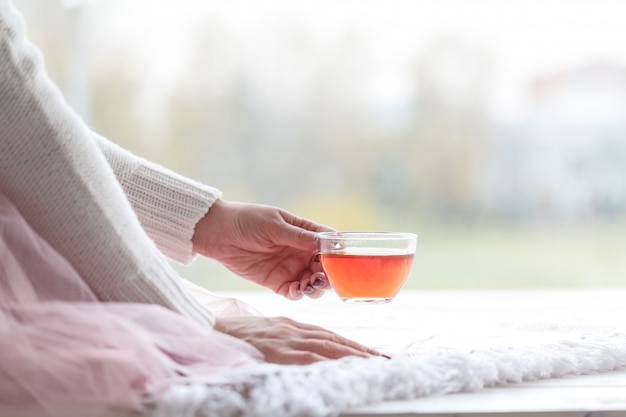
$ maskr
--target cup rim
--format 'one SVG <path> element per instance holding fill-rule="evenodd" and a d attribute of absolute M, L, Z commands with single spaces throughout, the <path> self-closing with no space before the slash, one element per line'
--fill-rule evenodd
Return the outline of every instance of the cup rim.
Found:
<path fill-rule="evenodd" d="M 418 234 L 407 232 L 379 231 L 333 231 L 331 232 L 319 232 L 315 234 L 315 239 L 318 240 L 328 239 L 339 240 L 347 240 L 367 238 L 369 240 L 413 240 L 418 238 Z"/>

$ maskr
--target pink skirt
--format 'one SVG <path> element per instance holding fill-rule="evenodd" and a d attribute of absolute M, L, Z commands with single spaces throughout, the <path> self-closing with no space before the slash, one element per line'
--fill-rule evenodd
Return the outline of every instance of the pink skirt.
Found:
<path fill-rule="evenodd" d="M 112 410 L 142 410 L 145 404 L 152 402 L 174 382 L 180 382 L 189 376 L 210 375 L 238 366 L 255 364 L 263 361 L 261 353 L 252 346 L 240 340 L 202 326 L 160 306 L 134 303 L 101 303 L 68 262 L 33 231 L 6 197 L 0 193 L 0 415 L 19 415 L 25 411 L 53 415 L 77 414 L 94 416 Z M 206 304 L 245 313 L 247 306 L 210 296 L 203 294 Z"/>

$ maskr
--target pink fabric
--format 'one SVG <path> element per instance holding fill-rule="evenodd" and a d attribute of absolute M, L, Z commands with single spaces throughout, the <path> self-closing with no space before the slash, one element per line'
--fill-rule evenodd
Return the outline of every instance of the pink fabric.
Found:
<path fill-rule="evenodd" d="M 93 416 L 112 409 L 140 410 L 145 403 L 155 400 L 172 382 L 179 382 L 187 376 L 213 374 L 229 368 L 262 362 L 262 354 L 249 344 L 195 323 L 162 307 L 127 303 L 100 303 L 71 266 L 30 228 L 9 201 L 0 192 L 0 415 L 17 414 L 26 410 L 56 415 L 72 412 Z"/>

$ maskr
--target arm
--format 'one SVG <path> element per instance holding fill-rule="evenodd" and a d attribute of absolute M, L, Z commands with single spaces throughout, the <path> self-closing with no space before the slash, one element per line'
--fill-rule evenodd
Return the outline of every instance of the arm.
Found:
<path fill-rule="evenodd" d="M 0 188 L 34 230 L 71 264 L 100 300 L 153 303 L 162 305 L 204 324 L 215 324 L 214 316 L 192 296 L 142 227 L 126 195 L 151 166 L 107 146 L 113 146 L 98 138 L 102 150 L 93 139 L 93 134 L 65 103 L 60 93 L 47 77 L 39 53 L 27 43 L 21 19 L 8 0 L 0 0 Z M 235 206 L 218 203 L 192 227 L 193 218 L 204 212 L 219 194 L 207 188 L 199 199 L 191 198 L 193 208 L 180 230 L 192 231 L 194 252 L 213 256 L 246 272 L 256 260 L 247 258 L 244 264 L 236 260 L 239 254 L 252 250 L 257 252 L 256 258 L 262 259 L 268 256 L 263 244 L 269 237 L 275 248 L 299 248 L 300 255 L 293 257 L 293 249 L 286 252 L 292 266 L 276 275 L 263 272 L 247 276 L 285 295 L 292 294 L 292 285 L 279 285 L 293 279 L 293 271 L 301 270 L 295 276 L 301 290 L 314 285 L 313 275 L 319 275 L 319 265 L 306 267 L 312 248 L 311 232 L 321 227 L 296 218 L 281 210 L 253 205 Z M 249 342 L 260 349 L 268 361 L 284 363 L 304 363 L 350 355 L 367 356 L 378 353 L 326 330 L 280 318 L 246 317 L 225 317 L 215 325 L 218 330 Z M 133 199 L 141 217 L 150 218 L 150 200 L 140 192 Z M 282 231 L 266 234 L 266 228 L 240 229 L 236 226 L 253 224 L 277 227 Z M 235 253 L 230 255 L 215 249 L 227 243 Z M 186 249 L 180 252 L 189 253 L 191 241 L 184 237 Z M 190 182 L 178 178 L 178 190 Z M 223 232 L 228 235 L 215 241 L 215 235 Z M 277 260 L 266 260 L 265 267 L 269 267 Z M 116 155 L 127 159 L 117 164 Z M 193 185 L 186 191 L 202 189 Z M 165 175 L 160 182 L 174 176 Z"/>
<path fill-rule="evenodd" d="M 211 325 L 214 321 L 212 314 L 198 303 L 181 284 L 180 279 L 144 231 L 103 153 L 92 139 L 92 133 L 64 101 L 59 91 L 47 77 L 38 51 L 27 42 L 23 22 L 9 1 L 0 0 L 0 188 L 11 200 L 34 230 L 62 255 L 66 258 L 91 288 L 100 300 L 155 303 L 179 312 L 200 322 Z"/>

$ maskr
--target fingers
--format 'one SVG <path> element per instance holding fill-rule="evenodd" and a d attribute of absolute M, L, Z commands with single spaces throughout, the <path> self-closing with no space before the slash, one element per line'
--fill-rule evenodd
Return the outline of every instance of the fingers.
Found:
<path fill-rule="evenodd" d="M 276 243 L 283 245 L 297 248 L 306 251 L 311 251 L 315 250 L 316 243 L 315 242 L 315 236 L 316 232 L 290 224 L 287 224 L 279 230 L 276 230 L 281 233 L 276 236 Z"/>
<path fill-rule="evenodd" d="M 367 358 L 373 356 L 379 356 L 379 353 L 349 340 L 343 339 L 339 336 L 332 333 L 328 335 L 321 335 L 317 338 L 313 338 L 306 340 L 296 340 L 294 348 L 304 351 L 309 351 L 325 359 L 337 359 L 348 356 L 353 356 Z"/>
<path fill-rule="evenodd" d="M 320 298 L 325 292 L 325 291 L 331 288 L 330 284 L 320 265 L 318 256 L 314 254 L 309 264 L 309 270 L 302 273 L 300 279 L 300 291 L 305 295 L 311 298 Z"/>
<path fill-rule="evenodd" d="M 293 350 L 301 352 L 308 352 L 313 355 L 302 355 L 301 360 L 308 360 L 310 363 L 321 360 L 337 359 L 348 356 L 353 356 L 366 358 L 374 356 L 380 356 L 379 352 L 325 329 L 314 326 L 310 326 L 300 323 L 299 324 L 307 336 L 302 339 L 294 339 L 290 346 Z"/>
<path fill-rule="evenodd" d="M 303 276 L 300 280 L 299 288 L 301 293 L 311 298 L 319 298 L 331 287 L 324 273 L 322 272 L 317 272 L 312 274 L 308 271 L 302 274 Z"/>
<path fill-rule="evenodd" d="M 297 341 L 303 344 L 294 347 L 300 350 L 305 351 L 309 351 L 323 360 L 334 359 L 339 359 L 348 356 L 353 356 L 366 358 L 372 356 L 372 354 L 338 343 L 326 340 L 308 340 L 306 341 Z"/>
<path fill-rule="evenodd" d="M 316 341 L 303 341 L 299 340 L 288 350 L 279 350 L 266 352 L 265 359 L 269 362 L 283 364 L 290 364 L 305 365 L 317 362 L 328 360 L 338 359 L 349 356 L 353 356 L 366 358 L 373 356 L 339 345 L 324 341 L 314 340 Z"/>
<path fill-rule="evenodd" d="M 279 210 L 281 216 L 285 222 L 289 224 L 294 226 L 299 229 L 303 229 L 314 233 L 328 231 L 333 231 L 334 229 L 328 227 L 311 221 L 307 219 L 297 216 L 291 213 L 284 210 Z"/>
<path fill-rule="evenodd" d="M 322 272 L 323 270 L 320 262 L 320 258 L 319 254 L 315 253 L 311 258 L 309 262 L 309 267 L 310 271 L 315 272 Z"/>
<path fill-rule="evenodd" d="M 316 257 L 312 257 L 308 269 L 301 272 L 297 280 L 284 283 L 284 284 L 275 291 L 279 294 L 282 295 L 291 300 L 298 300 L 306 296 L 310 298 L 319 298 L 325 294 L 325 291 L 331 288 L 330 284 L 327 279 L 318 262 L 313 259 Z"/>
<path fill-rule="evenodd" d="M 312 254 L 308 262 L 306 269 L 301 272 L 298 278 L 299 282 L 298 288 L 292 283 L 289 284 L 289 290 L 286 295 L 288 299 L 296 300 L 301 299 L 303 295 L 312 298 L 320 298 L 330 286 L 323 272 L 319 259 L 315 253 L 315 233 L 323 231 L 334 230 L 325 226 L 317 224 L 308 220 L 294 215 L 283 210 L 277 211 L 285 223 L 284 226 L 276 229 L 279 233 L 275 238 L 277 244 L 293 248 L 298 248 L 303 254 L 298 256 L 304 256 L 308 253 Z"/>
<path fill-rule="evenodd" d="M 345 338 L 335 333 L 320 327 L 294 321 L 287 318 L 274 318 L 276 323 L 291 335 L 284 344 L 278 343 L 273 343 L 267 346 L 264 353 L 268 362 L 291 364 L 308 364 L 320 361 L 336 359 L 351 356 L 366 358 L 381 355 L 376 350 L 366 347 L 354 341 Z"/>
<path fill-rule="evenodd" d="M 301 290 L 301 283 L 297 281 L 293 281 L 288 284 L 287 294 L 283 294 L 287 298 L 291 300 L 298 300 L 302 298 L 303 297 L 303 293 Z"/>
<path fill-rule="evenodd" d="M 286 364 L 308 364 L 324 360 L 337 359 L 348 356 L 366 357 L 380 356 L 379 352 L 318 326 L 301 323 L 288 318 L 280 317 L 267 318 L 263 317 L 237 317 L 223 318 L 218 317 L 214 329 L 246 341 L 256 347 L 264 356 L 267 362 Z"/>
<path fill-rule="evenodd" d="M 310 339 L 305 342 L 307 343 L 311 342 L 311 345 L 307 345 L 308 348 L 327 358 L 336 358 L 350 355 L 368 357 L 373 355 L 378 357 L 381 353 L 376 350 L 363 345 L 353 340 L 344 337 L 331 331 L 318 326 L 297 322 L 293 322 L 304 331 L 308 331 Z M 336 356 L 339 352 L 345 352 L 340 356 Z"/>
<path fill-rule="evenodd" d="M 333 229 L 313 222 L 309 220 L 296 216 L 283 210 L 279 210 L 279 214 L 286 224 L 284 228 L 280 228 L 282 236 L 280 236 L 281 244 L 300 248 L 304 250 L 312 250 L 315 246 L 315 234 L 318 232 L 329 231 L 333 231 Z"/>
<path fill-rule="evenodd" d="M 324 273 L 322 272 L 319 272 L 312 274 L 309 282 L 312 287 L 318 290 L 325 290 L 330 288 L 330 285 Z"/>
<path fill-rule="evenodd" d="M 320 298 L 330 286 L 328 284 L 323 273 L 318 273 L 310 275 L 309 277 L 307 272 L 308 277 L 297 281 L 291 281 L 284 284 L 275 291 L 276 293 L 285 297 L 291 300 L 299 300 L 306 296 L 312 298 Z"/>

